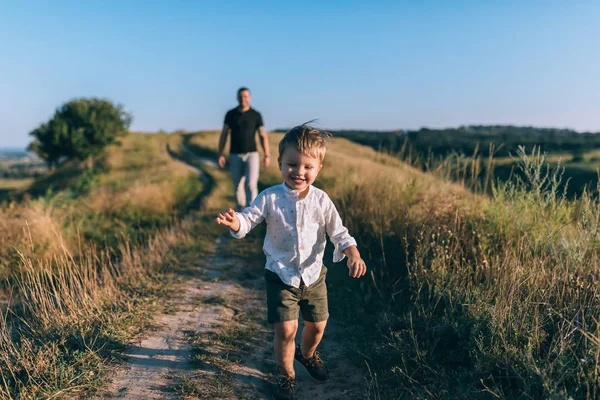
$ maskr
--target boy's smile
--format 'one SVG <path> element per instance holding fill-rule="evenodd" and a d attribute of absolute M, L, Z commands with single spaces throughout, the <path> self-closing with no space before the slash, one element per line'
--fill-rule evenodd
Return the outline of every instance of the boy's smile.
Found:
<path fill-rule="evenodd" d="M 292 190 L 302 196 L 308 188 L 315 180 L 322 166 L 320 159 L 305 155 L 300 154 L 298 150 L 295 146 L 287 146 L 284 151 L 282 156 L 278 159 L 280 168 L 285 184 Z"/>

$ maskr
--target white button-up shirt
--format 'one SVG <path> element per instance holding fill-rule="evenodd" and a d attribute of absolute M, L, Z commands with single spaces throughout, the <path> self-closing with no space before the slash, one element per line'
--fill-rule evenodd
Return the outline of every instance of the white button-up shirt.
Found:
<path fill-rule="evenodd" d="M 344 259 L 343 250 L 357 243 L 344 226 L 334 204 L 325 192 L 313 186 L 309 186 L 309 191 L 304 199 L 300 199 L 298 195 L 283 183 L 264 190 L 258 195 L 252 204 L 240 213 L 236 213 L 240 223 L 239 232 L 230 231 L 233 237 L 240 239 L 263 220 L 267 222 L 267 231 L 263 247 L 266 258 L 266 268 L 278 274 L 284 284 L 298 288 L 302 279 L 307 287 L 317 280 L 320 275 L 327 234 L 334 245 L 333 262 L 338 262 Z"/>

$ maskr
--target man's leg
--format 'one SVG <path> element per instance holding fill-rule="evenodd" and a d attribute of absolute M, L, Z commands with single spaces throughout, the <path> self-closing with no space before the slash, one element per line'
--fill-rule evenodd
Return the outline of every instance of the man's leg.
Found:
<path fill-rule="evenodd" d="M 323 336 L 326 327 L 327 321 L 315 322 L 304 321 L 304 328 L 302 334 L 301 350 L 302 354 L 305 358 L 311 358 L 313 355 Z"/>
<path fill-rule="evenodd" d="M 240 211 L 246 204 L 246 197 L 244 188 L 245 184 L 244 169 L 243 161 L 241 156 L 237 154 L 230 154 L 230 161 L 231 173 L 233 184 L 234 196 L 236 204 L 236 211 Z"/>
<path fill-rule="evenodd" d="M 248 205 L 250 205 L 258 195 L 258 189 L 259 167 L 260 164 L 259 159 L 259 153 L 257 152 L 247 153 L 247 157 L 245 165 L 245 173 L 246 195 L 246 200 Z"/>
<path fill-rule="evenodd" d="M 295 348 L 295 338 L 298 325 L 298 320 L 293 320 L 289 321 L 279 322 L 274 323 L 275 332 L 274 339 L 274 347 L 277 363 L 285 372 L 289 377 L 295 377 L 294 366 L 293 368 Z"/>

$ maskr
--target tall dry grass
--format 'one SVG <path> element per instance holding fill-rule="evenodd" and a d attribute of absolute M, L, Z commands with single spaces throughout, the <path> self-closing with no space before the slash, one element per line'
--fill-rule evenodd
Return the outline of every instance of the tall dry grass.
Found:
<path fill-rule="evenodd" d="M 353 288 L 362 295 L 356 297 L 356 304 L 367 312 L 363 318 L 352 317 L 351 309 L 347 311 L 357 330 L 361 349 L 375 375 L 379 391 L 371 394 L 373 398 L 595 398 L 600 395 L 598 334 L 600 318 L 598 232 L 600 214 L 598 200 L 586 195 L 575 201 L 568 201 L 560 190 L 560 173 L 545 169 L 542 155 L 521 153 L 524 180 L 495 185 L 490 199 L 470 194 L 464 187 L 433 181 L 431 177 L 401 178 L 370 162 L 358 161 L 357 174 L 338 173 L 334 188 L 330 191 L 350 227 L 369 256 L 373 274 L 371 284 Z M 333 165 L 343 165 L 339 159 Z"/>
<path fill-rule="evenodd" d="M 0 264 L 4 284 L 1 293 L 7 307 L 3 310 L 0 326 L 0 399 L 72 398 L 99 386 L 113 352 L 123 347 L 148 321 L 148 314 L 168 289 L 167 282 L 173 280 L 164 274 L 177 263 L 176 250 L 179 246 L 189 246 L 192 241 L 190 233 L 192 221 L 181 219 L 202 188 L 197 177 L 186 168 L 170 159 L 166 151 L 167 135 L 132 134 L 124 140 L 122 146 L 109 149 L 107 157 L 91 170 L 82 170 L 71 185 L 49 192 L 45 196 L 19 203 L 6 204 L 0 211 L 0 222 L 3 234 L 0 238 Z"/>
<path fill-rule="evenodd" d="M 412 398 L 461 399 L 592 399 L 600 397 L 600 335 L 599 250 L 598 234 L 600 214 L 598 200 L 586 194 L 575 200 L 568 200 L 560 187 L 561 175 L 546 168 L 542 154 L 521 152 L 521 173 L 505 185 L 488 178 L 483 184 L 470 179 L 478 173 L 466 160 L 451 160 L 436 173 L 442 179 L 370 149 L 337 138 L 330 147 L 316 185 L 326 190 L 333 199 L 367 259 L 370 271 L 367 281 L 350 281 L 340 267 L 341 276 L 336 277 L 337 268 L 330 268 L 332 286 L 330 290 L 332 313 L 342 325 L 349 347 L 369 378 L 367 398 L 380 399 Z M 215 152 L 217 133 L 202 133 L 191 138 L 190 144 Z M 260 175 L 264 186 L 280 182 L 277 166 L 273 165 Z M 271 135 L 271 153 L 275 155 L 281 134 Z M 476 190 L 490 195 L 476 195 L 468 187 L 475 185 Z"/>

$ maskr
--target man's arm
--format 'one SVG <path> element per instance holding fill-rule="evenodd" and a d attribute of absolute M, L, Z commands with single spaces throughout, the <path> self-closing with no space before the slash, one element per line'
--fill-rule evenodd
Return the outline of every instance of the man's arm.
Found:
<path fill-rule="evenodd" d="M 223 155 L 229 132 L 229 126 L 226 124 L 224 124 L 223 128 L 220 135 L 219 142 L 219 147 L 218 152 L 219 156 L 218 159 L 218 163 L 221 168 L 224 168 L 226 161 L 225 156 Z"/>
<path fill-rule="evenodd" d="M 268 135 L 264 128 L 264 126 L 260 126 L 259 129 L 260 143 L 264 152 L 264 159 L 263 163 L 264 167 L 268 167 L 270 164 L 270 151 Z"/>

